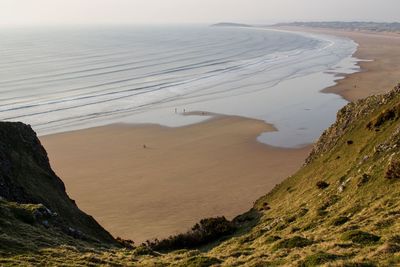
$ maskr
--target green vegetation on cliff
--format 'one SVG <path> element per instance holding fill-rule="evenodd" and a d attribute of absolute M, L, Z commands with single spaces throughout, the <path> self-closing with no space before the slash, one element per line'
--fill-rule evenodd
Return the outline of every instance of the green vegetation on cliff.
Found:
<path fill-rule="evenodd" d="M 348 105 L 338 112 L 337 122 L 324 132 L 302 168 L 266 195 L 257 200 L 252 210 L 230 222 L 223 219 L 204 221 L 185 234 L 134 248 L 102 247 L 93 242 L 69 235 L 53 226 L 48 227 L 34 215 L 39 209 L 45 218 L 57 211 L 57 217 L 64 218 L 66 224 L 73 225 L 82 232 L 98 240 L 109 240 L 107 233 L 98 228 L 91 233 L 87 223 L 97 225 L 82 213 L 83 223 L 79 219 L 79 211 L 64 203 L 70 201 L 59 181 L 52 184 L 63 199 L 58 205 L 48 201 L 47 197 L 57 199 L 56 193 L 34 195 L 36 199 L 28 198 L 7 200 L 7 195 L 0 203 L 2 218 L 0 224 L 1 253 L 0 265 L 39 265 L 45 262 L 54 265 L 96 266 L 101 265 L 124 266 L 334 266 L 400 266 L 400 85 L 387 94 L 368 98 Z M 35 159 L 30 152 L 25 156 L 25 147 L 18 147 L 19 139 L 13 141 L 19 156 L 13 155 L 14 164 L 21 164 L 21 154 L 28 165 L 17 165 L 10 167 L 16 172 L 25 168 L 18 177 L 29 177 L 30 173 L 46 186 L 46 177 L 55 179 L 54 174 L 37 178 L 42 173 L 37 162 L 47 162 L 47 158 Z M 51 188 L 35 188 L 31 185 L 22 190 L 38 190 L 46 193 Z M 2 148 L 9 137 L 1 131 L 0 142 Z M 209 230 L 210 225 L 218 225 L 219 231 Z M 4 169 L 4 156 L 0 154 L 1 169 Z M 28 231 L 29 237 L 25 245 L 21 242 Z M 26 247 L 35 247 L 35 250 L 24 251 Z M 74 219 L 67 217 L 74 210 Z M 29 184 L 31 180 L 21 180 L 20 187 L 25 181 Z M 51 210 L 50 214 L 43 211 L 45 207 Z M 44 155 L 38 144 L 36 150 Z M 13 187 L 15 192 L 20 192 L 18 187 Z M 198 244 L 186 243 L 195 240 Z M 52 236 L 57 242 L 52 243 Z M 18 136 L 17 132 L 11 136 Z"/>

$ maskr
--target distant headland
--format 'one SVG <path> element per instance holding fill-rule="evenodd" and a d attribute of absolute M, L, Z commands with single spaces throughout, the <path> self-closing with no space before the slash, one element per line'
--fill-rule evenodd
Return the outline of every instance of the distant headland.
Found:
<path fill-rule="evenodd" d="M 214 24 L 210 25 L 213 27 L 253 27 L 252 25 L 237 23 L 226 22 L 223 22 Z"/>

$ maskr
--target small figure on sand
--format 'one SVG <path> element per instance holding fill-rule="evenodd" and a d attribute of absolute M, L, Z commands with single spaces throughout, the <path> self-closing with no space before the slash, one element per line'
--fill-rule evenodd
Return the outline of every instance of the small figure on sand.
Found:
<path fill-rule="evenodd" d="M 186 111 L 186 109 L 183 109 L 183 113 L 187 112 Z"/>
<path fill-rule="evenodd" d="M 148 147 L 144 144 L 143 143 L 143 148 L 146 149 Z"/>
<path fill-rule="evenodd" d="M 177 112 L 177 108 L 175 108 L 175 115 Z"/>

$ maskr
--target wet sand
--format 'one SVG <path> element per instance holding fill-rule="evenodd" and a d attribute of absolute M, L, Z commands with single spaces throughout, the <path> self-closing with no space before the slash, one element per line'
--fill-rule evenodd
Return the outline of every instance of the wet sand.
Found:
<path fill-rule="evenodd" d="M 157 237 L 161 238 L 176 233 L 185 231 L 202 218 L 222 215 L 231 218 L 250 209 L 254 201 L 297 170 L 302 164 L 311 147 L 296 149 L 280 149 L 267 146 L 256 141 L 256 137 L 262 132 L 275 130 L 272 125 L 256 120 L 232 116 L 218 116 L 210 120 L 194 125 L 177 128 L 169 128 L 156 125 L 124 125 L 120 124 L 39 137 L 50 155 L 52 167 L 65 183 L 69 195 L 76 200 L 79 207 L 96 218 L 102 225 L 114 235 L 132 239 L 138 242 Z"/>

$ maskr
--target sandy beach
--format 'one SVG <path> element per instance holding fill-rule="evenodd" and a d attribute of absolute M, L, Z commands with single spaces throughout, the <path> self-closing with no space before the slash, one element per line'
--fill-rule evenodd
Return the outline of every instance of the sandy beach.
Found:
<path fill-rule="evenodd" d="M 156 125 L 113 125 L 39 137 L 49 154 L 53 168 L 65 183 L 69 194 L 84 211 L 92 215 L 107 229 L 114 235 L 132 239 L 139 242 L 156 237 L 160 238 L 186 230 L 201 218 L 222 215 L 231 218 L 249 209 L 254 201 L 299 168 L 310 151 L 311 146 L 300 149 L 280 149 L 267 146 L 257 142 L 256 137 L 262 132 L 275 130 L 273 126 L 260 121 L 232 116 L 217 116 L 212 119 L 198 124 L 176 128 L 169 128 Z M 400 37 L 393 34 L 384 34 L 308 29 L 307 31 L 350 37 L 360 45 L 355 57 L 374 61 L 360 62 L 362 72 L 349 75 L 335 86 L 324 90 L 324 92 L 336 93 L 351 101 L 389 90 L 400 80 Z"/>

